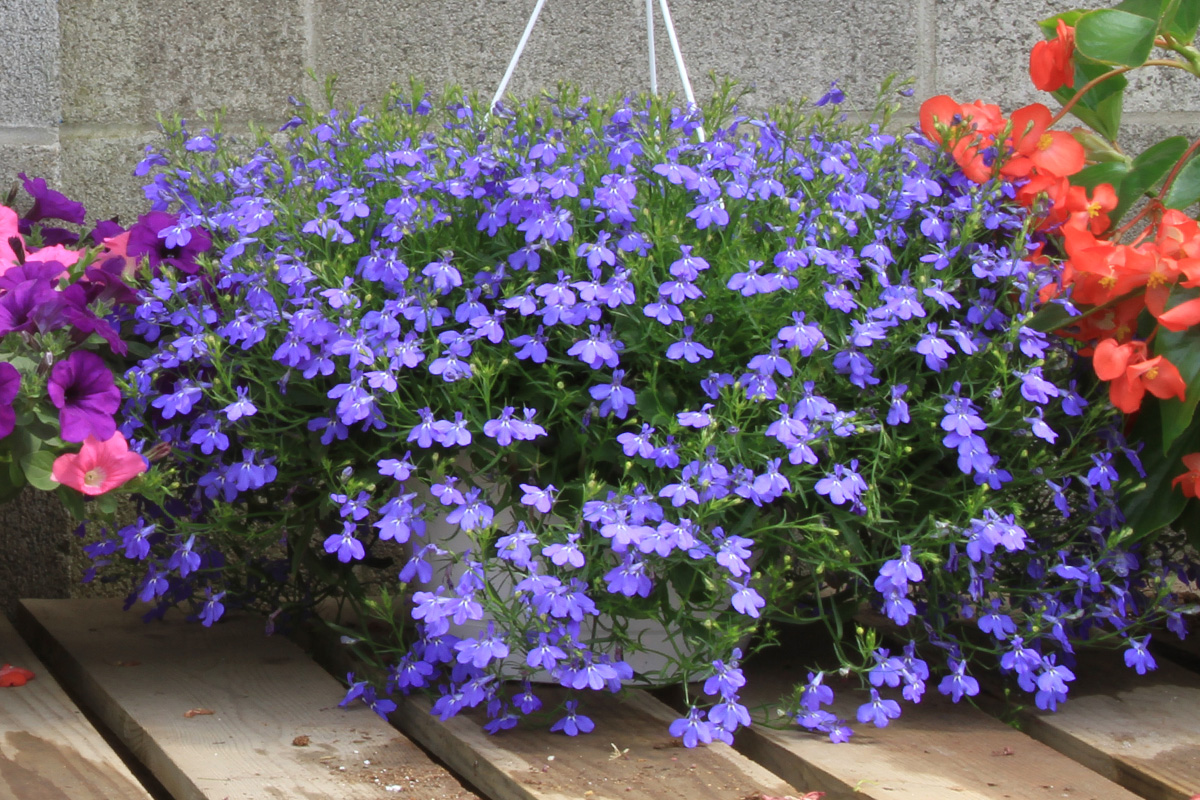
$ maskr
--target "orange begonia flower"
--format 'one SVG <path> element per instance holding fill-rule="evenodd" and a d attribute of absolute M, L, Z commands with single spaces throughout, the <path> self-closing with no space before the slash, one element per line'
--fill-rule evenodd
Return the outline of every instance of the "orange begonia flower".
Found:
<path fill-rule="evenodd" d="M 1111 224 L 1108 213 L 1117 207 L 1118 198 L 1111 184 L 1104 183 L 1095 187 L 1089 199 L 1086 188 L 1079 186 L 1073 186 L 1069 189 L 1065 204 L 1065 210 L 1069 216 L 1065 225 L 1079 229 L 1085 229 L 1096 235 L 1102 234 Z"/>
<path fill-rule="evenodd" d="M 1146 359 L 1147 350 L 1145 343 L 1141 341 L 1119 344 L 1111 338 L 1097 343 L 1093 357 L 1093 365 L 1099 378 L 1110 382 L 1110 397 L 1114 406 L 1126 413 L 1137 413 L 1147 390 L 1161 399 L 1175 397 L 1182 401 L 1185 396 L 1186 386 L 1177 368 L 1162 355 Z"/>
<path fill-rule="evenodd" d="M 128 443 L 119 432 L 102 442 L 92 435 L 86 437 L 79 453 L 64 454 L 55 459 L 52 468 L 53 480 L 90 496 L 103 494 L 124 484 L 147 470 L 147 462 L 141 455 L 128 449 Z"/>
<path fill-rule="evenodd" d="M 1047 174 L 1035 174 L 1017 189 L 1015 199 L 1023 206 L 1034 210 L 1041 214 L 1042 220 L 1039 224 L 1039 229 L 1050 228 L 1066 220 L 1065 204 L 1068 191 L 1070 187 L 1069 182 L 1065 177 Z"/>
<path fill-rule="evenodd" d="M 1036 169 L 1040 173 L 1066 177 L 1074 174 L 1083 168 L 1087 157 L 1083 147 L 1070 133 L 1048 130 L 1053 115 L 1043 104 L 1035 103 L 1014 111 L 1012 115 L 1012 131 L 1009 142 L 1016 154 L 1003 167 L 1002 174 L 1009 177 L 1024 177 Z"/>
<path fill-rule="evenodd" d="M 1074 65 L 1071 60 L 1074 48 L 1074 30 L 1060 18 L 1057 23 L 1056 38 L 1035 43 L 1030 55 L 1030 74 L 1032 82 L 1039 90 L 1052 92 L 1064 86 L 1073 86 Z"/>
<path fill-rule="evenodd" d="M 1200 489 L 1200 452 L 1185 455 L 1182 460 L 1189 471 L 1172 479 L 1172 488 L 1182 484 L 1182 491 L 1185 496 L 1191 498 L 1197 497 Z"/>

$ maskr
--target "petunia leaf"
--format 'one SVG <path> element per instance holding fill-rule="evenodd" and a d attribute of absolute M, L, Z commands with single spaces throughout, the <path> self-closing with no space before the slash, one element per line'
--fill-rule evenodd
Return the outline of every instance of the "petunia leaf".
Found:
<path fill-rule="evenodd" d="M 53 453 L 47 450 L 38 450 L 38 451 L 24 455 L 20 461 L 25 477 L 29 484 L 35 488 L 44 491 L 54 491 L 60 486 L 59 482 L 54 480 L 52 476 L 52 470 L 55 457 Z"/>
<path fill-rule="evenodd" d="M 1093 11 L 1080 16 L 1075 29 L 1075 41 L 1077 50 L 1091 59 L 1107 64 L 1135 67 L 1144 63 L 1149 57 L 1157 30 L 1157 18 L 1154 19 L 1114 8 Z"/>

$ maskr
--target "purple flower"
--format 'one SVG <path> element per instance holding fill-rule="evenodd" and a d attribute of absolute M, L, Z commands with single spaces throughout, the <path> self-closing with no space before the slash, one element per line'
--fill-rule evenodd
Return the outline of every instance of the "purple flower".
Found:
<path fill-rule="evenodd" d="M 528 484 L 520 484 L 521 488 L 524 494 L 521 500 L 522 505 L 532 506 L 542 513 L 549 513 L 553 500 L 553 496 L 557 489 L 552 483 L 544 488 Z"/>
<path fill-rule="evenodd" d="M 7 362 L 0 362 L 0 439 L 7 437 L 14 429 L 16 416 L 14 406 L 14 402 L 19 393 L 21 382 L 21 375 L 17 369 Z"/>
<path fill-rule="evenodd" d="M 712 742 L 713 734 L 711 725 L 705 718 L 704 712 L 696 706 L 692 706 L 685 717 L 677 719 L 670 724 L 669 731 L 670 735 L 682 739 L 685 747 L 692 748 L 701 743 L 707 744 Z"/>
<path fill-rule="evenodd" d="M 739 613 L 756 619 L 760 616 L 759 609 L 765 607 L 766 602 L 757 591 L 750 586 L 748 581 L 740 584 L 728 579 L 727 582 L 734 591 L 730 602 Z"/>
<path fill-rule="evenodd" d="M 159 211 L 153 211 L 139 218 L 138 223 L 131 227 L 126 253 L 136 260 L 144 255 L 151 267 L 168 264 L 187 274 L 195 274 L 200 270 L 196 257 L 212 248 L 211 234 L 199 227 L 181 229 L 179 216 Z M 186 229 L 186 240 L 180 233 Z"/>
<path fill-rule="evenodd" d="M 862 494 L 867 491 L 868 486 L 862 477 L 857 473 L 858 459 L 853 459 L 848 468 L 840 464 L 835 464 L 833 473 L 828 473 L 816 484 L 815 489 L 817 493 L 828 497 L 833 504 L 838 505 L 849 503 L 857 505 Z"/>
<path fill-rule="evenodd" d="M 81 225 L 85 222 L 86 212 L 82 203 L 71 200 L 61 193 L 48 187 L 44 178 L 29 179 L 23 172 L 17 176 L 22 180 L 25 190 L 34 200 L 33 206 L 23 217 L 23 222 L 30 223 L 46 219 L 55 219 Z"/>
<path fill-rule="evenodd" d="M 554 732 L 561 731 L 570 736 L 575 736 L 581 733 L 590 733 L 594 728 L 594 722 L 588 717 L 577 712 L 577 701 L 570 700 L 565 703 L 567 715 L 552 725 L 549 731 Z"/>
<path fill-rule="evenodd" d="M 887 727 L 891 719 L 899 718 L 901 711 L 899 705 L 895 700 L 881 699 L 877 689 L 871 688 L 871 701 L 860 706 L 857 712 L 857 718 L 860 723 L 872 722 L 875 726 L 880 728 Z"/>
<path fill-rule="evenodd" d="M 1124 654 L 1124 659 L 1126 666 L 1135 669 L 1139 675 L 1143 675 L 1148 671 L 1156 670 L 1157 666 L 1155 659 L 1148 649 L 1150 638 L 1149 634 L 1139 641 L 1133 638 L 1128 639 L 1129 647 Z"/>
<path fill-rule="evenodd" d="M 210 627 L 221 618 L 225 610 L 225 606 L 221 601 L 225 595 L 225 592 L 220 592 L 215 595 L 212 594 L 211 588 L 206 588 L 206 598 L 203 604 L 200 615 L 200 619 L 204 627 Z"/>
<path fill-rule="evenodd" d="M 82 442 L 90 435 L 101 441 L 109 440 L 117 430 L 113 416 L 120 406 L 121 398 L 111 372 L 100 357 L 88 351 L 76 350 L 64 361 L 57 362 L 51 370 L 47 391 L 54 406 L 59 409 L 59 419 L 62 430 L 61 437 L 68 442 Z"/>
<path fill-rule="evenodd" d="M 624 419 L 628 416 L 629 410 L 636 401 L 635 393 L 621 384 L 625 374 L 625 370 L 617 369 L 612 374 L 611 383 L 592 386 L 588 391 L 594 400 L 601 401 L 599 411 L 601 418 L 613 414 L 619 419 Z"/>
<path fill-rule="evenodd" d="M 956 704 L 965 696 L 976 696 L 980 691 L 978 681 L 965 673 L 967 663 L 950 658 L 949 662 L 950 674 L 944 676 L 938 687 L 939 692 L 950 697 Z"/>
<path fill-rule="evenodd" d="M 706 428 L 713 424 L 712 418 L 708 413 L 715 405 L 711 403 L 704 403 L 699 411 L 687 411 L 678 413 L 677 418 L 680 424 L 686 427 L 701 429 Z"/>
<path fill-rule="evenodd" d="M 352 560 L 361 560 L 366 557 L 363 543 L 353 536 L 357 526 L 353 521 L 345 521 L 343 525 L 343 533 L 330 535 L 324 542 L 324 548 L 326 552 L 331 554 L 336 553 L 340 562 L 348 563 Z"/>

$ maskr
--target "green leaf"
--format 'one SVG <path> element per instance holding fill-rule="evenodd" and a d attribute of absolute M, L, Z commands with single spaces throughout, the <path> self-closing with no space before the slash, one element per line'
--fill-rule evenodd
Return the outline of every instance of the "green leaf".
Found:
<path fill-rule="evenodd" d="M 1123 108 L 1123 93 L 1128 83 L 1124 75 L 1117 75 L 1101 82 L 1084 94 L 1071 110 L 1072 114 L 1109 141 L 1116 141 Z M 1077 53 L 1073 60 L 1075 64 L 1075 75 L 1071 86 L 1080 87 L 1112 70 L 1109 66 L 1089 59 Z M 1065 87 L 1051 93 L 1063 106 L 1072 99 L 1077 91 L 1073 88 Z"/>
<path fill-rule="evenodd" d="M 52 470 L 55 457 L 50 451 L 41 450 L 22 456 L 20 463 L 26 479 L 31 486 L 43 491 L 55 491 L 61 484 L 52 478 Z"/>
<path fill-rule="evenodd" d="M 1079 18 L 1075 30 L 1075 41 L 1077 50 L 1091 59 L 1108 64 L 1134 67 L 1143 64 L 1149 57 L 1157 30 L 1157 14 L 1153 19 L 1117 9 L 1101 9 L 1084 14 Z"/>
<path fill-rule="evenodd" d="M 1181 210 L 1187 208 L 1200 200 L 1200 157 L 1192 157 L 1184 166 L 1176 176 L 1162 201 L 1165 207 Z"/>
<path fill-rule="evenodd" d="M 1134 530 L 1133 541 L 1147 537 L 1175 522 L 1185 507 L 1187 500 L 1180 491 L 1171 487 L 1172 479 L 1187 470 L 1182 463 L 1182 455 L 1200 450 L 1200 429 L 1194 428 L 1175 440 L 1168 453 L 1157 447 L 1144 447 L 1140 453 L 1140 458 L 1146 473 L 1144 480 L 1133 473 L 1134 488 L 1123 492 L 1121 505 L 1128 525 Z M 1154 441 L 1161 428 L 1161 404 L 1147 398 L 1128 437 L 1129 441 Z M 1129 469 L 1122 465 L 1122 473 L 1130 473 Z"/>
<path fill-rule="evenodd" d="M 1192 0 L 1178 0 L 1174 5 L 1173 10 L 1169 11 L 1160 21 L 1158 31 L 1172 37 L 1178 45 L 1189 45 L 1193 42 L 1200 27 L 1200 4 Z"/>
<path fill-rule="evenodd" d="M 1106 183 L 1110 184 L 1117 189 L 1130 168 L 1129 164 L 1116 161 L 1110 161 L 1091 165 L 1085 168 L 1071 177 L 1071 184 L 1092 190 L 1097 186 Z"/>
<path fill-rule="evenodd" d="M 1038 24 L 1044 35 L 1047 39 L 1054 38 L 1057 32 L 1057 22 L 1060 18 L 1070 27 L 1075 27 L 1078 20 L 1085 12 L 1081 10 L 1071 10 L 1047 18 L 1039 21 Z"/>
<path fill-rule="evenodd" d="M 1169 0 L 1125 0 L 1114 7 L 1116 9 L 1157 21 L 1159 20 Z"/>
<path fill-rule="evenodd" d="M 1157 336 L 1155 354 L 1164 356 L 1177 367 L 1188 389 L 1182 402 L 1175 399 L 1159 401 L 1162 419 L 1162 440 L 1163 452 L 1167 451 L 1175 440 L 1185 432 L 1192 423 L 1195 409 L 1200 398 L 1200 329 L 1193 328 L 1178 332 L 1174 332 L 1161 328 Z"/>
<path fill-rule="evenodd" d="M 1146 150 L 1135 159 L 1117 191 L 1119 199 L 1117 207 L 1109 217 L 1115 221 L 1120 219 L 1137 200 L 1157 186 L 1171 170 L 1188 146 L 1188 140 L 1182 136 L 1174 136 L 1157 143 Z"/>
<path fill-rule="evenodd" d="M 84 495 L 68 487 L 60 485 L 56 493 L 56 495 L 61 503 L 74 519 L 83 521 L 86 517 L 84 502 Z"/>

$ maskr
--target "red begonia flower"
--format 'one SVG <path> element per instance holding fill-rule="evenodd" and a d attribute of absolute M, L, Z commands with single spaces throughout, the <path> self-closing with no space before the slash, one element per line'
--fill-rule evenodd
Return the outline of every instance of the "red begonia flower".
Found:
<path fill-rule="evenodd" d="M 1057 23 L 1056 38 L 1035 43 L 1030 55 L 1030 74 L 1032 82 L 1039 90 L 1053 92 L 1060 88 L 1073 85 L 1074 69 L 1072 58 L 1074 47 L 1074 30 L 1060 18 Z"/>
<path fill-rule="evenodd" d="M 1182 484 L 1182 491 L 1185 496 L 1191 498 L 1197 497 L 1200 489 L 1200 452 L 1186 455 L 1182 459 L 1189 472 L 1175 477 L 1172 481 L 1172 488 Z"/>
<path fill-rule="evenodd" d="M 17 687 L 25 685 L 28 681 L 35 679 L 35 673 L 29 670 L 12 666 L 8 664 L 4 664 L 0 669 L 0 687 Z"/>

